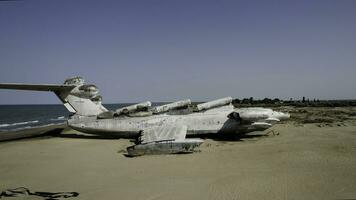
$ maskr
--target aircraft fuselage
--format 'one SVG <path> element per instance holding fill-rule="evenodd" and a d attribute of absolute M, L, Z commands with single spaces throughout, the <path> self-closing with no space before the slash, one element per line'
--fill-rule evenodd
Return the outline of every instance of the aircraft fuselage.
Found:
<path fill-rule="evenodd" d="M 85 117 L 78 119 L 70 119 L 67 124 L 74 129 L 86 133 L 98 135 L 106 135 L 111 134 L 120 137 L 127 137 L 129 138 L 137 136 L 141 131 L 149 127 L 164 126 L 173 124 L 180 125 L 187 125 L 187 135 L 192 136 L 206 134 L 224 134 L 233 133 L 237 134 L 265 130 L 271 126 L 254 126 L 249 123 L 244 123 L 237 120 L 228 118 L 227 115 L 236 110 L 231 106 L 226 106 L 220 108 L 209 110 L 205 112 L 200 112 L 188 114 L 180 115 L 161 114 L 143 117 L 128 117 L 124 116 L 111 119 L 98 119 L 95 117 Z"/>

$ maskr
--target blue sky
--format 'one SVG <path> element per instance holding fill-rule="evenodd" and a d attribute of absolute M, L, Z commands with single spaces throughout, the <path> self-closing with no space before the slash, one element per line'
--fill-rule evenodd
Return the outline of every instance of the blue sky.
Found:
<path fill-rule="evenodd" d="M 62 83 L 67 77 L 79 75 L 100 88 L 104 103 L 136 102 L 148 100 L 155 101 L 172 101 L 187 98 L 197 101 L 201 101 L 228 96 L 236 98 L 252 97 L 256 98 L 275 97 L 285 99 L 294 98 L 345 99 L 356 99 L 356 1 L 330 1 L 324 0 L 312 1 L 252 1 L 148 0 L 104 1 L 58 0 L 48 1 L 25 0 L 21 1 L 0 1 L 0 82 L 55 83 Z M 42 92 L 14 91 L 0 90 L 0 104 L 22 104 L 61 103 L 54 95 Z"/>

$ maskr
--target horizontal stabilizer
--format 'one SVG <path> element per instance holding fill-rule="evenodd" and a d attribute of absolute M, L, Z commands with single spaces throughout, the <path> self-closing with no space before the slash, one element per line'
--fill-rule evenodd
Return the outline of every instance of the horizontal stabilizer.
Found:
<path fill-rule="evenodd" d="M 43 91 L 50 91 L 54 92 L 61 91 L 69 91 L 76 87 L 72 85 L 65 85 L 47 84 L 27 84 L 9 83 L 3 83 L 1 84 L 0 85 L 0 89 L 7 89 L 24 90 Z"/>
<path fill-rule="evenodd" d="M 75 113 L 79 115 L 86 116 L 94 116 L 102 113 L 107 111 L 107 109 L 103 107 L 101 103 L 102 99 L 100 95 L 98 95 L 98 90 L 95 85 L 91 85 L 85 84 L 84 78 L 78 77 L 74 77 L 65 79 L 64 84 L 34 84 L 12 83 L 0 83 L 0 89 L 28 90 L 35 91 L 47 91 L 54 92 L 68 110 L 70 112 Z"/>

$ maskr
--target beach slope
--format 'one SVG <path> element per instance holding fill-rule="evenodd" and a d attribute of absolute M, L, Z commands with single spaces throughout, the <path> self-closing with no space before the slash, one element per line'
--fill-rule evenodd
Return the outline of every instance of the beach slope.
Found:
<path fill-rule="evenodd" d="M 34 191 L 63 192 L 67 191 L 78 192 L 79 196 L 72 199 L 345 199 L 356 198 L 356 127 L 354 123 L 344 124 L 297 124 L 289 123 L 276 125 L 270 130 L 232 141 L 206 139 L 198 153 L 181 155 L 165 155 L 130 158 L 124 156 L 125 148 L 130 145 L 130 141 L 126 139 L 107 139 L 81 135 L 72 130 L 66 130 L 60 137 L 51 137 L 37 138 L 0 143 L 0 190 L 24 186 Z"/>

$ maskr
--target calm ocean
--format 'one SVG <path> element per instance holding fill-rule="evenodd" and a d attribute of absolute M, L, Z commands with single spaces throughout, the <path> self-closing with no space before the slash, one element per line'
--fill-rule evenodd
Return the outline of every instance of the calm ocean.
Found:
<path fill-rule="evenodd" d="M 0 105 L 0 131 L 4 131 L 15 130 L 50 124 L 62 123 L 65 122 L 70 114 L 63 105 L 60 104 L 56 105 Z M 130 104 L 104 104 L 105 107 L 110 110 L 115 110 L 119 108 Z"/>

